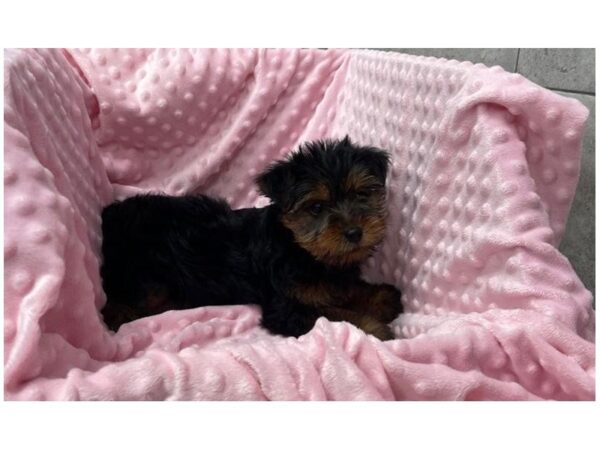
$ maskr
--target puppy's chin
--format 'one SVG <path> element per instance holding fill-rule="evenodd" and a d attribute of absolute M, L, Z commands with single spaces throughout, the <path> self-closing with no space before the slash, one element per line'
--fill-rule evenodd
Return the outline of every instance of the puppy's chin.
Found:
<path fill-rule="evenodd" d="M 296 242 L 309 253 L 318 261 L 327 265 L 340 267 L 360 264 L 370 257 L 374 252 L 377 246 L 383 238 L 382 236 L 378 241 L 369 245 L 361 245 L 345 244 L 331 245 L 331 242 L 323 242 L 319 240 Z"/>
<path fill-rule="evenodd" d="M 343 266 L 350 265 L 359 264 L 363 262 L 371 256 L 374 251 L 374 247 L 358 247 L 352 250 L 332 255 L 328 255 L 326 258 L 328 264 L 336 266 Z"/>

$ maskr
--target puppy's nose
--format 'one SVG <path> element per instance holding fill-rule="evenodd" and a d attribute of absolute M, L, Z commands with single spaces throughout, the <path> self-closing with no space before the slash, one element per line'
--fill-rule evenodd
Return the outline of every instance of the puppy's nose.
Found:
<path fill-rule="evenodd" d="M 354 243 L 358 243 L 361 240 L 362 236 L 362 229 L 358 227 L 352 227 L 345 230 L 344 233 L 345 238 L 350 242 Z"/>

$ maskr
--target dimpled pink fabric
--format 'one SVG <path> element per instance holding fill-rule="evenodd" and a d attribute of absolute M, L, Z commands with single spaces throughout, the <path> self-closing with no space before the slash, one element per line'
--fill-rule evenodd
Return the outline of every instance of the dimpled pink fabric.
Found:
<path fill-rule="evenodd" d="M 557 248 L 578 180 L 581 136 L 588 113 L 580 103 L 554 94 L 500 68 L 374 51 L 260 50 L 10 50 L 5 55 L 5 399 L 143 399 L 314 400 L 595 399 L 594 318 L 591 296 Z M 124 325 L 115 335 L 106 329 L 98 312 L 105 301 L 100 281 L 100 209 L 114 199 L 152 190 L 175 194 L 201 192 L 225 197 L 235 208 L 264 204 L 251 179 L 269 163 L 309 139 L 341 136 L 347 133 L 359 143 L 376 145 L 392 151 L 393 165 L 389 181 L 389 224 L 385 243 L 365 267 L 365 277 L 401 287 L 406 312 L 392 324 L 399 340 L 382 342 L 347 324 L 320 319 L 312 331 L 299 339 L 273 336 L 258 327 L 260 309 L 246 306 L 212 307 L 170 312 Z"/>

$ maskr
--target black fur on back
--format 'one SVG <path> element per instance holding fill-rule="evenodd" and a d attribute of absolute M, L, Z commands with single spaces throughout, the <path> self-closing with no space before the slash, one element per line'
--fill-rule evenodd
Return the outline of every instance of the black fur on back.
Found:
<path fill-rule="evenodd" d="M 102 216 L 103 243 L 102 248 L 104 258 L 101 273 L 108 302 L 124 304 L 138 310 L 142 308 L 149 292 L 158 287 L 166 290 L 168 296 L 178 310 L 208 305 L 257 304 L 263 308 L 263 324 L 273 331 L 298 336 L 310 330 L 317 317 L 304 306 L 287 300 L 290 279 L 303 279 L 335 278 L 343 282 L 344 277 L 353 278 L 358 276 L 358 267 L 339 269 L 329 267 L 316 261 L 304 250 L 294 243 L 291 233 L 278 222 L 278 207 L 272 205 L 262 208 L 241 209 L 234 211 L 224 202 L 203 195 L 176 197 L 157 195 L 140 195 L 111 205 L 104 209 Z"/>

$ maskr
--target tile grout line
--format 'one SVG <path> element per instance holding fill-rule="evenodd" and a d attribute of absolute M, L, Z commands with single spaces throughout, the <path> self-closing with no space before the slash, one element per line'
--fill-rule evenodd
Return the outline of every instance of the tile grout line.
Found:
<path fill-rule="evenodd" d="M 559 88 L 547 87 L 547 89 L 557 92 L 562 92 L 574 94 L 586 95 L 595 97 L 595 92 L 590 92 L 575 90 L 565 89 Z"/>

